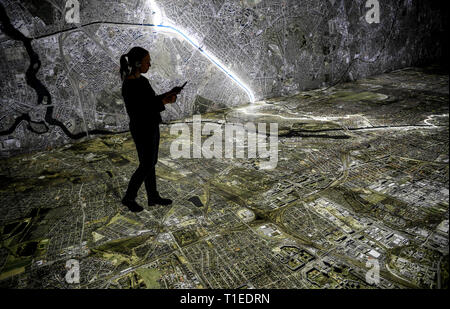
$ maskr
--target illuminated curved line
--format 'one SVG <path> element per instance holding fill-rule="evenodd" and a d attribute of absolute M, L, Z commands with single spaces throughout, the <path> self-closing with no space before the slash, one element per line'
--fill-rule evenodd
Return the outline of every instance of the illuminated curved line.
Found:
<path fill-rule="evenodd" d="M 187 35 L 182 31 L 178 29 L 169 22 L 169 24 L 164 24 L 164 15 L 159 7 L 155 2 L 155 0 L 148 0 L 149 4 L 152 9 L 155 19 L 152 20 L 154 24 L 144 24 L 149 26 L 162 28 L 169 29 L 176 32 L 182 36 L 186 40 L 195 48 L 197 49 L 209 59 L 211 63 L 212 63 L 226 74 L 230 78 L 236 83 L 246 92 L 249 97 L 252 104 L 255 100 L 253 92 L 242 82 L 224 67 L 220 62 L 214 55 L 210 55 L 197 44 Z"/>
<path fill-rule="evenodd" d="M 188 36 L 178 29 L 170 25 L 166 25 L 160 24 L 161 25 L 149 24 L 142 24 L 143 26 L 154 27 L 164 28 L 172 30 L 178 33 L 193 46 L 197 49 L 203 54 L 215 65 L 220 69 L 235 82 L 246 92 L 249 97 L 251 102 L 255 101 L 254 93 L 237 78 L 230 72 L 214 59 L 203 49 L 199 46 L 191 39 Z"/>
<path fill-rule="evenodd" d="M 198 46 L 183 33 L 177 29 L 171 26 L 159 25 L 156 27 L 169 28 L 175 31 L 180 34 L 187 40 L 202 53 L 214 64 L 219 68 L 233 80 L 240 86 L 243 88 L 250 98 L 251 102 L 254 102 L 255 99 L 253 94 L 251 90 L 249 89 L 242 83 L 236 78 L 219 63 L 214 60 L 209 54 L 200 47 Z"/>

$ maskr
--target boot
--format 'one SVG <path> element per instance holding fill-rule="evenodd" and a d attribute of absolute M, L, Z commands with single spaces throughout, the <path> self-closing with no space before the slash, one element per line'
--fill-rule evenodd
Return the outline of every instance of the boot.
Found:
<path fill-rule="evenodd" d="M 153 206 L 157 204 L 160 205 L 168 205 L 172 204 L 172 200 L 170 199 L 166 199 L 159 196 L 159 194 L 155 194 L 148 197 L 148 204 L 149 206 Z"/>
<path fill-rule="evenodd" d="M 131 199 L 124 198 L 122 201 L 122 204 L 128 207 L 131 212 L 141 212 L 143 209 L 143 207 L 138 204 L 135 200 L 131 200 Z"/>

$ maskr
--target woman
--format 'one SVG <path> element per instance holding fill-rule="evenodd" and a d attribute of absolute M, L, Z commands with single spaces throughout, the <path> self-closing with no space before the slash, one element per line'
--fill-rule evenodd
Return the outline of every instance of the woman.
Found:
<path fill-rule="evenodd" d="M 160 136 L 159 125 L 161 122 L 160 112 L 166 110 L 164 105 L 174 103 L 182 88 L 177 86 L 169 92 L 156 96 L 148 80 L 142 74 L 148 72 L 151 65 L 151 58 L 149 52 L 143 48 L 139 47 L 134 47 L 126 54 L 121 56 L 120 61 L 120 71 L 123 82 L 122 89 L 122 94 L 130 121 L 129 128 L 137 149 L 140 164 L 132 176 L 129 183 L 128 188 L 122 202 L 126 206 L 133 212 L 138 212 L 144 209 L 135 201 L 139 189 L 144 181 L 147 194 L 149 207 L 156 204 L 164 205 L 168 205 L 173 202 L 169 199 L 161 198 L 157 190 L 156 183 L 155 166 L 157 162 Z"/>

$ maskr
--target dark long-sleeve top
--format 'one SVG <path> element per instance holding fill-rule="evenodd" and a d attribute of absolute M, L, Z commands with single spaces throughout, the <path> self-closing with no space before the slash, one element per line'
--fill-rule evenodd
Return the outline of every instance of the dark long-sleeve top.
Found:
<path fill-rule="evenodd" d="M 130 130 L 136 129 L 139 130 L 143 130 L 152 126 L 158 125 L 162 122 L 160 112 L 166 110 L 162 101 L 163 97 L 162 95 L 157 96 L 154 91 L 149 82 L 148 79 L 141 75 L 139 78 L 133 79 L 125 79 L 122 86 L 122 95 L 124 99 L 126 108 L 130 121 Z"/>

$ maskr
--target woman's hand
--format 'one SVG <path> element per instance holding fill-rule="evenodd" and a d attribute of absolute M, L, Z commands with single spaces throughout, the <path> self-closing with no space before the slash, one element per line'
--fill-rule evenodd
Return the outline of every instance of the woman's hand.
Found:
<path fill-rule="evenodd" d="M 178 97 L 174 94 L 170 92 L 168 93 L 166 93 L 162 101 L 164 105 L 169 104 L 175 103 L 177 98 Z"/>

